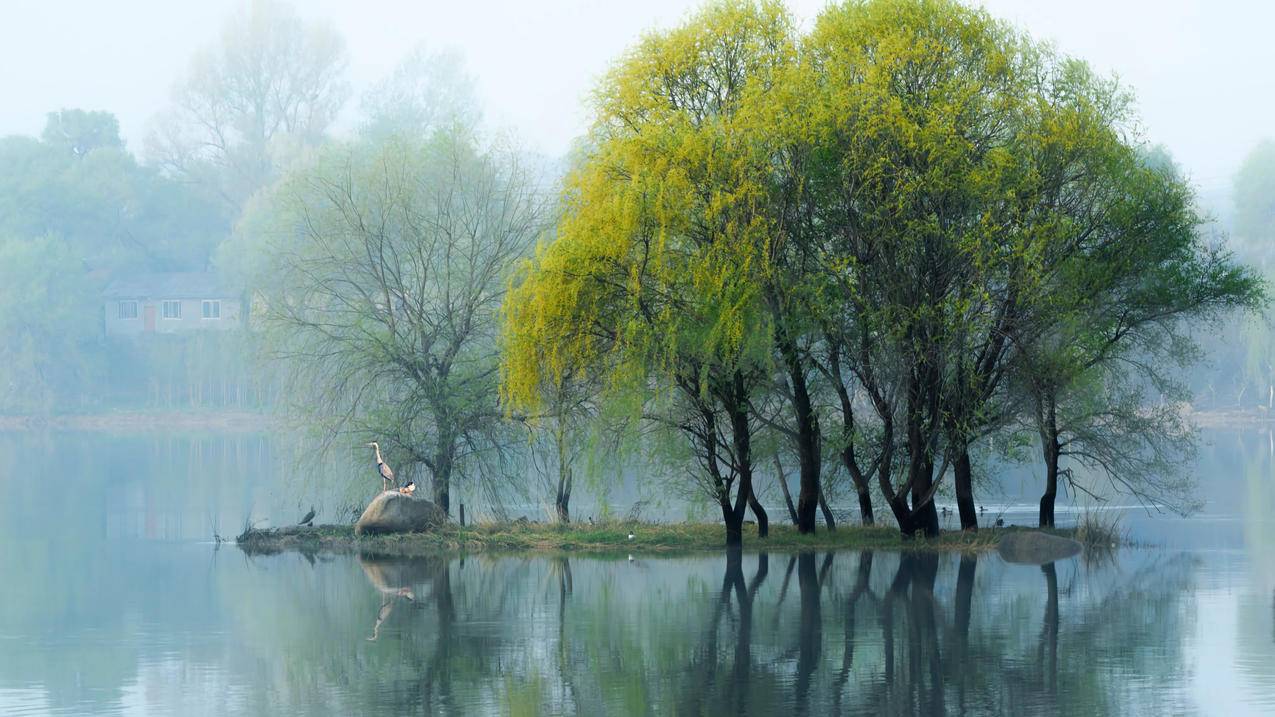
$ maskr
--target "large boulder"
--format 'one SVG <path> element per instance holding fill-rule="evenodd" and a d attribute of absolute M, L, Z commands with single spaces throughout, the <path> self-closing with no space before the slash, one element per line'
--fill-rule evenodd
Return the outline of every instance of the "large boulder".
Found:
<path fill-rule="evenodd" d="M 356 523 L 354 532 L 359 535 L 381 533 L 421 532 L 428 531 L 446 523 L 448 519 L 444 511 L 431 501 L 391 491 L 381 493 L 369 504 Z"/>
<path fill-rule="evenodd" d="M 1082 549 L 1081 543 L 1071 539 L 1041 532 L 1031 531 L 1027 532 L 1010 532 L 1001 538 L 997 547 L 1002 558 L 1008 562 L 1025 564 L 1040 565 L 1072 557 L 1080 553 Z"/>

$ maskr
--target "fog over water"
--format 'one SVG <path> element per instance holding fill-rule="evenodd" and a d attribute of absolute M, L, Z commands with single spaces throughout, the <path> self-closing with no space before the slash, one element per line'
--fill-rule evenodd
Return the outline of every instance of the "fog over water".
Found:
<path fill-rule="evenodd" d="M 0 717 L 268 715 L 1275 715 L 1275 315 L 1266 299 L 1275 281 L 1275 2 L 1231 0 L 863 0 L 784 0 L 798 31 L 775 8 L 742 0 L 202 0 L 0 0 Z M 989 541 L 1039 528 L 1087 541 L 1062 560 L 1017 563 Z M 969 4 L 1090 65 L 1135 97 L 1136 125 L 1112 86 L 1005 34 Z M 413 511 L 385 542 L 352 537 L 372 504 Z M 235 546 L 234 535 L 281 527 L 301 548 Z"/>

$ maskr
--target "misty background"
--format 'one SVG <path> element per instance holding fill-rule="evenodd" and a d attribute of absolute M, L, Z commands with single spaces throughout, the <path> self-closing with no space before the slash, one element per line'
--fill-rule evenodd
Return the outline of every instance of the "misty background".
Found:
<path fill-rule="evenodd" d="M 263 268 L 261 237 L 287 215 L 261 196 L 297 165 L 330 160 L 326 147 L 372 140 L 402 129 L 437 127 L 460 115 L 483 136 L 474 147 L 501 147 L 524 158 L 538 192 L 550 197 L 591 117 L 590 95 L 599 80 L 645 32 L 673 27 L 701 4 L 693 0 L 631 4 L 602 2 L 352 3 L 323 0 L 301 3 L 258 3 L 269 15 L 305 26 L 295 36 L 314 40 L 300 66 L 326 72 L 299 125 L 220 154 L 208 152 L 199 128 L 210 106 L 193 106 L 228 94 L 200 72 L 238 40 L 252 4 L 232 0 L 187 4 L 139 0 L 106 6 L 77 2 L 15 3 L 0 31 L 0 167 L 0 418 L 120 409 L 270 409 L 288 401 L 289 385 L 260 360 L 253 332 L 206 332 L 161 336 L 145 344 L 112 335 L 113 282 L 136 275 L 217 272 L 228 278 L 223 319 L 247 322 L 256 297 L 279 279 Z M 1261 69 L 1275 65 L 1275 48 L 1264 37 L 1275 13 L 1266 3 L 1048 3 L 990 0 L 981 3 L 991 14 L 1116 78 L 1135 95 L 1141 124 L 1130 131 L 1189 179 L 1211 224 L 1209 236 L 1265 272 L 1275 228 L 1275 145 L 1270 144 L 1275 79 Z M 1274 333 L 1266 316 L 1199 329 L 1206 356 L 1188 379 L 1198 409 L 1275 410 Z M 795 0 L 787 5 L 807 27 L 826 4 L 819 0 Z"/>
<path fill-rule="evenodd" d="M 1159 2 L 984 0 L 983 7 L 1074 56 L 1086 59 L 1100 72 L 1114 73 L 1135 90 L 1149 141 L 1166 145 L 1219 213 L 1228 212 L 1230 179 L 1251 147 L 1272 133 L 1270 121 L 1275 109 L 1275 47 L 1269 40 L 1275 5 L 1253 1 L 1166 0 Z M 646 30 L 671 27 L 699 4 L 691 0 L 654 0 L 642 3 L 489 0 L 475 3 L 313 0 L 296 7 L 303 17 L 329 21 L 348 46 L 348 76 L 356 94 L 387 75 L 416 46 L 459 51 L 476 82 L 475 89 L 490 122 L 513 128 L 531 148 L 551 156 L 563 154 L 586 128 L 585 100 L 597 77 Z M 114 112 L 130 148 L 140 151 L 149 121 L 168 104 L 172 87 L 187 71 L 192 51 L 215 42 L 227 17 L 241 5 L 233 0 L 181 3 L 158 0 L 126 0 L 108 4 L 55 0 L 6 2 L 7 21 L 0 27 L 0 83 L 6 99 L 0 107 L 0 134 L 39 134 L 47 112 L 67 106 Z M 826 3 L 819 0 L 793 0 L 788 7 L 807 24 Z M 337 128 L 350 129 L 358 103 L 348 103 Z"/>

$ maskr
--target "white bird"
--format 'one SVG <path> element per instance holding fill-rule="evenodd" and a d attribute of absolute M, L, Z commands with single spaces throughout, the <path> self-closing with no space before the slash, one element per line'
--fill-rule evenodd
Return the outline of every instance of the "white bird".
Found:
<path fill-rule="evenodd" d="M 633 533 L 629 533 L 627 537 L 631 541 L 635 539 L 635 535 Z"/>
<path fill-rule="evenodd" d="M 628 561 L 633 563 L 634 559 L 633 557 L 630 553 L 628 556 Z"/>

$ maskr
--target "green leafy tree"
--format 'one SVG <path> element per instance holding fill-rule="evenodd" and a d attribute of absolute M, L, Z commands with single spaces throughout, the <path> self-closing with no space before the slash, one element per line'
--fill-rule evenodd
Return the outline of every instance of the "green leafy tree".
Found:
<path fill-rule="evenodd" d="M 710 6 L 673 32 L 650 35 L 609 75 L 598 95 L 597 120 L 589 151 L 567 180 L 557 237 L 524 267 L 508 301 L 503 386 L 510 407 L 536 409 L 544 401 L 543 388 L 583 371 L 648 419 L 684 434 L 701 464 L 695 478 L 721 507 L 729 543 L 739 543 L 744 510 L 752 496 L 752 436 L 756 428 L 749 401 L 767 386 L 773 338 L 764 288 L 775 221 L 769 205 L 770 129 L 756 106 L 765 103 L 795 51 L 792 22 L 779 5 L 719 4 Z"/>

